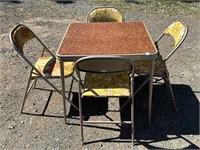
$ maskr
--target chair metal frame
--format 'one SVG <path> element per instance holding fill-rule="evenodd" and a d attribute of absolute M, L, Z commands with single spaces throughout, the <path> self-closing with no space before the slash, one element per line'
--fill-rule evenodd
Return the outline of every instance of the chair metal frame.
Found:
<path fill-rule="evenodd" d="M 181 20 L 179 20 L 172 23 L 172 24 L 168 26 L 165 30 L 155 42 L 154 42 L 158 50 L 158 54 L 160 54 L 160 51 L 158 47 L 158 43 L 162 38 L 164 35 L 168 35 L 174 38 L 174 34 L 173 36 L 172 33 L 167 31 L 172 25 L 178 22 L 180 22 L 184 27 L 184 33 L 181 37 L 181 38 L 178 43 L 175 43 L 174 46 L 173 50 L 172 50 L 164 60 L 165 63 L 175 52 L 180 46 L 182 44 L 186 37 L 188 32 L 188 28 L 186 24 Z"/>
<path fill-rule="evenodd" d="M 25 100 L 27 99 L 29 92 L 30 94 L 31 89 L 45 90 L 50 92 L 47 103 L 51 98 L 52 95 L 54 91 L 60 93 L 58 94 L 62 95 L 62 93 L 53 83 L 48 80 L 50 79 L 58 79 L 61 77 L 59 76 L 53 76 L 49 75 L 47 76 L 41 73 L 29 59 L 24 55 L 23 48 L 26 43 L 31 40 L 36 39 L 39 45 L 40 43 L 43 47 L 41 55 L 41 57 L 43 57 L 45 52 L 49 54 L 51 54 L 50 55 L 54 61 L 56 61 L 56 57 L 53 54 L 31 29 L 26 26 L 22 24 L 18 24 L 10 31 L 9 36 L 11 42 L 14 48 L 27 63 L 31 66 L 31 70 L 29 75 L 24 97 L 23 102 L 21 108 L 21 113 L 23 113 L 23 109 L 25 104 Z M 78 110 L 77 106 L 76 106 L 70 101 L 70 97 L 73 84 L 75 78 L 73 76 L 73 72 L 64 77 L 67 77 L 65 78 L 71 77 L 73 77 L 72 78 L 68 95 L 69 96 L 64 98 L 72 105 L 72 106 Z M 45 88 L 40 88 L 36 87 L 36 81 L 39 79 L 43 79 L 49 86 L 53 88 L 53 90 L 43 89 Z M 19 38 L 18 41 L 15 37 L 15 32 L 19 32 L 21 35 L 20 40 L 22 40 L 22 38 L 28 38 L 20 44 L 22 44 L 23 45 L 19 45 Z M 66 102 L 64 99 L 63 101 L 64 116 L 65 124 L 66 122 Z M 24 34 L 18 30 L 21 30 L 26 31 L 26 34 Z M 37 75 L 35 76 L 31 76 L 35 73 L 37 73 Z M 44 115 L 45 111 L 44 109 L 42 115 Z M 48 106 L 46 104 L 45 108 Z"/>
<path fill-rule="evenodd" d="M 124 14 L 117 8 L 113 6 L 99 6 L 97 7 L 96 7 L 90 10 L 88 14 L 87 15 L 86 21 L 89 23 L 90 22 L 91 22 L 89 18 L 90 18 L 91 14 L 98 10 L 103 9 L 103 10 L 107 9 L 111 9 L 117 11 L 119 15 L 120 14 L 122 18 L 122 21 L 119 22 L 124 22 L 125 20 Z M 101 21 L 94 21 L 97 22 L 103 22 Z M 120 21 L 115 21 L 118 22 Z"/>
<path fill-rule="evenodd" d="M 181 35 L 181 39 L 178 42 L 177 44 L 176 41 L 175 42 L 173 50 L 168 54 L 166 58 L 164 58 L 162 64 L 163 62 L 163 64 L 165 68 L 165 75 L 162 76 L 163 80 L 164 78 L 165 83 L 167 86 L 171 95 L 173 101 L 174 107 L 174 108 L 177 112 L 177 107 L 175 99 L 172 88 L 169 77 L 169 72 L 167 68 L 166 61 L 173 55 L 183 42 L 185 39 L 188 32 L 188 28 L 186 24 L 182 21 L 181 20 L 177 21 L 173 23 L 169 26 L 167 28 L 160 36 L 155 42 L 155 44 L 158 50 L 158 55 L 160 55 L 160 51 L 158 47 L 158 43 L 162 38 L 163 36 L 167 35 L 173 37 L 174 39 L 175 40 L 175 35 L 173 35 L 173 31 L 171 32 L 167 30 L 176 23 L 178 22 L 182 24 L 184 28 L 184 32 L 182 36 Z M 156 72 L 156 71 L 160 69 L 159 66 L 162 65 L 161 63 L 160 65 L 155 68 L 155 74 Z M 173 28 L 175 28 L 174 26 Z M 179 32 L 178 34 L 180 34 Z"/>
<path fill-rule="evenodd" d="M 98 124 L 131 124 L 132 137 L 132 141 L 134 145 L 134 96 L 133 92 L 134 82 L 134 73 L 133 64 L 131 60 L 130 59 L 118 56 L 99 56 L 93 55 L 95 56 L 89 56 L 81 58 L 80 59 L 76 61 L 74 68 L 77 74 L 79 86 L 79 104 L 80 120 L 81 134 L 82 144 L 84 144 L 83 128 L 83 124 L 85 123 Z M 94 93 L 94 96 L 91 97 L 95 97 L 126 97 L 130 98 L 127 101 L 131 100 L 131 121 L 88 121 L 90 120 L 86 121 L 83 120 L 82 107 L 82 97 L 90 97 L 92 96 L 90 95 L 86 96 L 88 95 L 84 93 L 90 91 Z M 125 96 L 121 95 L 122 96 L 108 95 L 110 96 L 103 95 L 99 95 L 94 91 L 90 88 L 85 89 L 84 85 L 85 86 L 86 84 L 82 78 L 83 74 L 90 74 L 94 73 L 100 75 L 105 74 L 103 75 L 109 76 L 109 74 L 117 73 L 121 73 L 124 72 L 128 72 L 129 84 L 129 96 Z M 124 107 L 124 106 L 125 105 L 121 106 Z M 121 111 L 121 110 L 122 109 L 118 110 Z M 97 82 L 99 81 L 94 81 Z"/>
<path fill-rule="evenodd" d="M 181 45 L 185 39 L 187 35 L 188 31 L 188 28 L 186 24 L 181 20 L 177 20 L 168 26 L 164 31 L 154 43 L 158 51 L 158 55 L 156 60 L 155 61 L 154 73 L 155 83 L 163 79 L 170 93 L 172 98 L 175 111 L 177 111 L 177 107 L 175 98 L 173 92 L 169 77 L 169 71 L 168 71 L 166 63 L 168 59 L 172 56 Z M 171 36 L 174 40 L 175 42 L 172 51 L 168 54 L 166 58 L 163 59 L 158 46 L 159 41 L 165 36 Z M 182 27 L 180 31 L 178 34 L 176 29 L 179 24 Z M 149 78 L 147 78 L 142 85 L 142 86 L 139 87 L 141 88 L 137 90 L 139 90 L 146 84 Z M 140 72 L 137 74 L 146 74 L 146 72 Z M 179 36 L 180 39 L 176 40 L 177 36 Z M 162 79 L 156 79 L 156 77 L 160 77 Z M 157 65 L 155 64 L 159 62 L 160 62 L 159 65 Z M 159 73 L 159 71 L 163 71 L 163 73 Z M 135 63 L 136 65 L 136 62 Z"/>

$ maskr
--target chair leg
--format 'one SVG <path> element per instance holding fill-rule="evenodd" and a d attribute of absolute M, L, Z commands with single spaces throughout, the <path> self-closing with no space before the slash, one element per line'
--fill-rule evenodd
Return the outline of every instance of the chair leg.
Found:
<path fill-rule="evenodd" d="M 36 78 L 35 81 L 33 88 L 35 89 L 36 88 L 37 80 Z"/>
<path fill-rule="evenodd" d="M 73 85 L 75 79 L 72 77 L 72 78 L 69 91 L 68 95 L 68 99 L 70 99 L 71 95 L 71 93 Z"/>
<path fill-rule="evenodd" d="M 67 100 L 70 101 L 71 93 L 73 85 L 74 79 L 75 78 L 72 78 L 69 91 L 68 95 Z M 64 99 L 63 101 L 63 106 L 64 112 L 63 110 L 64 113 L 64 117 L 65 123 L 66 125 L 66 103 Z"/>
<path fill-rule="evenodd" d="M 175 111 L 177 111 L 177 108 L 175 99 L 172 88 L 170 81 L 168 76 L 164 78 L 165 83 L 169 91 L 169 92 L 171 95 L 173 102 Z"/>
<path fill-rule="evenodd" d="M 30 86 L 31 76 L 31 75 L 30 73 L 28 80 L 26 90 L 24 96 L 23 103 L 22 101 L 21 111 L 19 112 L 23 113 L 23 109 L 25 104 L 25 101 L 28 95 L 28 94 L 30 91 L 33 84 Z M 34 81 L 33 82 L 34 84 Z"/>
<path fill-rule="evenodd" d="M 132 136 L 132 142 L 134 146 L 134 101 L 135 100 L 131 99 L 131 136 L 132 134 L 131 138 Z"/>
<path fill-rule="evenodd" d="M 134 80 L 135 79 L 131 78 L 131 86 L 132 84 L 131 91 L 131 129 L 132 137 L 131 135 L 132 139 L 132 143 L 134 146 L 134 140 L 135 136 L 133 135 L 135 135 L 134 130 L 135 132 L 134 127 Z"/>
<path fill-rule="evenodd" d="M 82 145 L 84 144 L 84 135 L 83 135 L 83 114 L 82 114 L 82 99 L 81 99 L 81 87 L 80 87 L 80 83 L 79 83 L 79 94 L 78 94 L 78 98 L 79 98 L 79 116 L 80 116 L 80 128 L 81 128 L 81 142 L 82 142 Z M 79 81 L 80 82 L 80 81 Z"/>

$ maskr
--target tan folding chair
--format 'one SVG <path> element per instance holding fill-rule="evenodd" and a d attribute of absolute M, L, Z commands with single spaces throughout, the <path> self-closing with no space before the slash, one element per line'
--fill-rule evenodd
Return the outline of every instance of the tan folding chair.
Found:
<path fill-rule="evenodd" d="M 91 10 L 90 11 L 87 16 L 87 22 L 121 22 L 125 21 L 124 14 L 123 16 L 122 12 L 115 7 L 111 6 L 98 6 L 100 7 L 96 7 Z"/>
<path fill-rule="evenodd" d="M 133 143 L 134 141 L 134 109 L 133 82 L 134 78 L 132 62 L 128 59 L 123 57 L 115 56 L 90 56 L 79 59 L 75 64 L 75 69 L 77 74 L 79 85 L 79 104 L 80 120 L 81 132 L 82 144 L 84 143 L 83 130 L 83 124 L 86 123 L 94 123 L 107 124 L 105 123 L 112 124 L 110 123 L 117 124 L 131 124 L 132 140 Z M 86 120 L 88 121 L 83 120 L 82 107 L 82 97 L 108 97 L 106 98 L 113 97 L 126 97 L 130 99 L 131 101 L 131 121 L 116 121 L 108 119 L 108 121 L 94 121 Z"/>
<path fill-rule="evenodd" d="M 31 67 L 30 75 L 29 76 L 27 85 L 23 101 L 21 109 L 21 113 L 23 113 L 23 109 L 25 104 L 25 100 L 26 100 L 31 89 L 45 90 L 50 91 L 49 98 L 48 96 L 48 101 L 51 99 L 52 93 L 54 91 L 58 92 L 61 96 L 62 95 L 61 91 L 49 80 L 52 79 L 59 79 L 60 77 L 60 66 L 59 62 L 57 62 L 56 58 L 53 54 L 43 43 L 36 35 L 33 31 L 26 26 L 21 24 L 17 24 L 11 31 L 9 35 L 11 43 L 12 43 L 14 48 L 20 55 Z M 64 65 L 64 73 L 65 77 L 72 77 L 71 84 L 69 91 L 68 97 L 66 97 L 66 100 L 74 107 L 78 110 L 78 108 L 69 100 L 74 80 L 73 73 L 74 62 L 65 62 Z M 49 89 L 40 88 L 36 86 L 36 82 L 39 78 L 45 81 L 49 86 L 53 88 L 53 90 L 47 90 Z M 28 57 L 27 53 L 32 51 L 33 52 L 37 50 L 35 47 L 40 48 L 41 56 L 34 61 L 34 59 Z M 63 101 L 64 109 L 64 118 L 66 122 L 66 103 L 67 102 Z M 26 45 L 32 45 L 30 44 L 35 44 L 27 48 L 32 48 L 34 49 L 30 49 L 26 52 L 25 50 L 27 50 Z M 43 113 L 44 115 L 44 110 Z"/>
<path fill-rule="evenodd" d="M 175 21 L 169 26 L 165 29 L 165 30 L 155 42 L 155 46 L 157 47 L 158 51 L 158 56 L 155 62 L 154 72 L 155 82 L 156 83 L 161 80 L 164 79 L 165 83 L 167 86 L 171 95 L 173 102 L 175 110 L 177 110 L 177 108 L 174 95 L 172 89 L 172 87 L 170 83 L 169 74 L 166 63 L 168 59 L 172 56 L 182 43 L 186 37 L 188 30 L 187 25 L 182 21 Z M 164 37 L 171 37 L 174 39 L 174 43 L 171 48 L 172 50 L 167 56 L 166 58 L 162 58 L 164 57 L 160 54 L 159 45 L 159 41 Z M 150 65 L 149 61 L 134 61 L 135 73 L 140 75 L 144 74 L 148 74 L 148 73 L 150 69 Z M 148 79 L 144 82 L 143 86 L 146 82 L 147 84 Z M 166 38 L 165 41 L 167 41 Z M 170 49 L 170 47 L 167 48 Z"/>

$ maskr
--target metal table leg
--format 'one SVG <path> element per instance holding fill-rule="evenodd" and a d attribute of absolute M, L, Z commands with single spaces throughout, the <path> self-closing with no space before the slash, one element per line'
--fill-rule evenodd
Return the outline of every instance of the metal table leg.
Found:
<path fill-rule="evenodd" d="M 151 114 L 152 104 L 152 100 L 153 86 L 153 80 L 154 70 L 154 66 L 155 60 L 152 60 L 151 63 L 151 70 L 149 80 L 149 105 L 148 110 L 149 108 L 148 112 L 149 110 L 148 115 L 149 115 L 148 117 L 149 121 L 148 119 L 149 122 L 149 126 L 151 122 Z"/>
<path fill-rule="evenodd" d="M 63 103 L 64 111 L 64 121 L 66 125 L 66 107 L 65 94 L 65 86 L 64 73 L 64 63 L 62 62 L 60 62 L 60 68 L 61 76 L 62 90 Z"/>

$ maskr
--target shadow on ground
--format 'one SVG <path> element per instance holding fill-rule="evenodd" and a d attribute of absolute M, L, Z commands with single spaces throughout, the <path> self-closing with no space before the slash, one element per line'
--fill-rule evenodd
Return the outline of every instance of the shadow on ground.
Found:
<path fill-rule="evenodd" d="M 161 149 L 161 147 L 153 147 L 148 144 L 152 143 L 156 143 L 155 142 L 172 140 L 172 138 L 169 138 L 169 135 L 175 135 L 175 138 L 181 138 L 191 144 L 189 147 L 185 147 L 184 149 L 198 149 L 198 146 L 197 146 L 186 139 L 181 135 L 199 135 L 199 103 L 197 98 L 189 85 L 172 85 L 178 109 L 177 113 L 174 111 L 173 106 L 172 100 L 169 94 L 168 95 L 167 88 L 163 85 L 154 85 L 153 99 L 152 110 L 152 120 L 150 128 L 147 125 L 147 103 L 143 97 L 145 96 L 140 95 L 136 97 L 135 112 L 136 110 L 135 121 L 135 136 L 138 143 L 143 145 L 149 149 Z M 152 142 L 139 142 L 142 140 L 149 140 Z"/>
<path fill-rule="evenodd" d="M 182 149 L 198 149 L 198 146 L 184 138 L 183 135 L 199 135 L 199 103 L 197 98 L 189 85 L 181 85 L 177 84 L 172 86 L 177 104 L 178 110 L 176 113 L 174 110 L 172 100 L 168 92 L 166 87 L 163 85 L 154 85 L 153 97 L 152 112 L 152 119 L 151 124 L 152 125 L 148 126 L 148 90 L 147 86 L 142 89 L 142 91 L 135 96 L 135 135 L 136 145 L 142 145 L 149 149 L 162 149 L 162 147 L 155 147 L 151 145 L 152 143 L 171 140 L 181 138 L 191 144 L 189 146 Z M 88 120 L 90 116 L 101 115 L 105 115 L 107 111 L 108 107 L 108 99 L 99 99 L 91 101 L 89 100 L 85 100 L 83 106 L 83 112 Z M 98 141 L 91 141 L 85 144 L 95 143 L 101 141 L 108 142 L 124 142 L 124 140 L 120 141 L 118 139 L 131 139 L 131 133 L 129 125 L 122 125 L 119 130 L 121 134 L 117 137 L 109 139 L 101 139 Z M 125 107 L 121 114 L 121 119 L 124 120 L 130 119 L 130 107 Z M 79 115 L 72 107 L 69 112 L 70 116 L 73 115 Z M 77 94 L 74 93 L 73 102 L 77 104 L 78 98 Z M 104 128 L 107 130 L 117 130 L 110 128 Z M 120 102 L 121 105 L 124 101 L 122 98 Z M 173 139 L 168 137 L 173 134 Z M 98 126 L 94 126 L 98 128 L 103 128 Z M 143 142 L 145 141 L 151 141 L 149 142 Z M 94 127 L 93 125 L 90 127 Z"/>
<path fill-rule="evenodd" d="M 53 0 L 57 3 L 62 4 L 71 4 L 75 2 L 75 0 Z"/>
<path fill-rule="evenodd" d="M 0 2 L 4 2 L 17 3 L 22 3 L 22 1 L 20 0 L 0 0 Z"/>
<path fill-rule="evenodd" d="M 198 146 L 193 143 L 185 138 L 184 139 L 184 135 L 199 135 L 199 104 L 198 100 L 190 86 L 181 84 L 174 84 L 172 86 L 176 100 L 178 111 L 175 113 L 172 100 L 169 94 L 165 85 L 154 85 L 153 95 L 152 112 L 152 118 L 150 127 L 148 124 L 148 85 L 145 86 L 135 97 L 135 145 L 142 145 L 148 149 L 163 149 L 165 148 L 152 146 L 155 142 L 166 142 L 175 139 L 181 139 L 189 143 L 189 147 L 185 147 L 182 149 L 199 149 Z M 90 99 L 83 99 L 83 115 L 85 120 L 89 120 L 91 116 L 101 116 L 103 115 L 109 118 L 106 114 L 108 111 L 108 98 L 94 98 Z M 94 125 L 87 125 L 87 127 L 95 128 L 99 128 L 105 130 L 110 130 L 120 132 L 119 137 L 115 137 L 107 139 L 101 139 L 88 142 L 84 144 L 87 144 L 102 142 L 130 142 L 131 138 L 131 134 L 130 125 L 117 125 L 120 127 L 118 129 L 114 128 L 102 127 L 103 126 Z M 130 120 L 130 105 L 127 105 L 120 113 L 121 120 Z M 27 112 L 23 112 L 24 114 L 40 116 L 52 117 L 63 118 L 63 116 L 52 115 L 50 114 L 46 115 L 45 112 L 49 102 L 48 101 L 44 109 L 42 114 L 31 113 Z M 76 117 L 80 114 L 75 108 L 71 106 L 68 113 L 68 117 Z M 78 93 L 73 94 L 72 102 L 78 107 Z M 126 99 L 120 99 L 119 103 L 121 107 Z M 78 123 L 71 125 L 79 125 L 79 121 Z"/>

